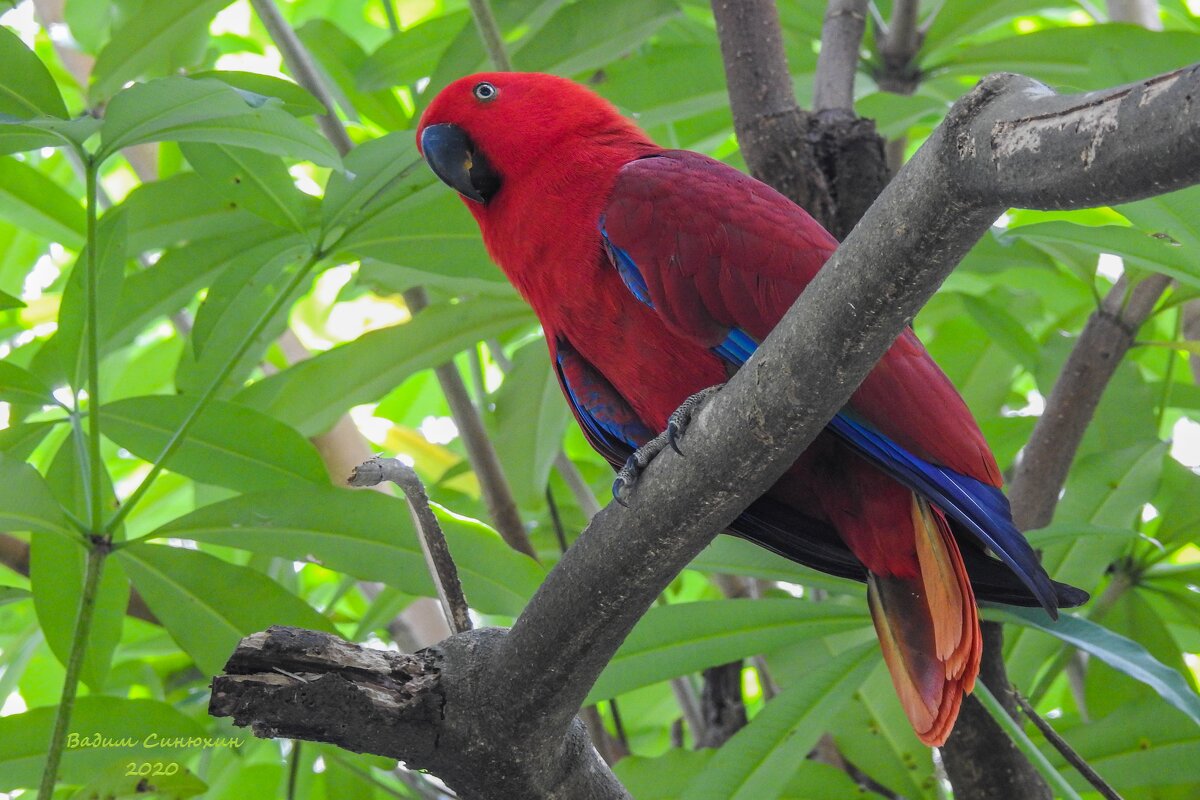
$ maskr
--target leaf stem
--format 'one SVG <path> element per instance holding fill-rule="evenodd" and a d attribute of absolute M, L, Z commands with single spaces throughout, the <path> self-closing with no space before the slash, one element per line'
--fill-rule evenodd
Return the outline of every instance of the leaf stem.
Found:
<path fill-rule="evenodd" d="M 974 690 L 975 696 L 1015 744 L 1060 795 L 1068 800 L 1082 800 L 1079 794 L 1051 764 L 1046 757 L 1029 738 L 1021 727 L 1010 715 L 982 681 L 977 681 Z"/>
<path fill-rule="evenodd" d="M 400 33 L 400 26 L 392 0 L 381 0 L 382 5 L 392 34 L 395 35 Z"/>
<path fill-rule="evenodd" d="M 481 39 L 495 68 L 501 71 L 512 71 L 513 67 L 504 45 L 502 35 L 488 0 L 469 0 L 469 5 L 473 18 Z"/>
<path fill-rule="evenodd" d="M 324 254 L 320 251 L 313 251 L 246 334 L 236 350 L 229 358 L 200 396 L 179 427 L 175 430 L 145 477 L 105 527 L 105 533 L 111 533 L 143 498 L 164 467 L 166 462 L 178 449 L 202 413 L 228 377 L 269 323 L 285 304 Z"/>
<path fill-rule="evenodd" d="M 67 734 L 77 694 L 79 681 L 95 609 L 100 580 L 109 550 L 109 541 L 107 537 L 93 537 L 88 553 L 84 583 L 77 620 L 67 664 L 63 690 L 57 711 L 45 769 L 37 796 L 38 800 L 50 800 L 53 795 Z"/>
<path fill-rule="evenodd" d="M 86 338 L 87 358 L 89 501 L 91 531 L 100 531 L 103 524 L 103 510 L 102 477 L 104 466 L 101 460 L 101 428 L 99 413 L 101 403 L 99 384 L 99 265 L 97 257 L 97 204 L 99 160 L 87 158 L 85 166 L 86 204 L 87 211 L 86 226 Z"/>

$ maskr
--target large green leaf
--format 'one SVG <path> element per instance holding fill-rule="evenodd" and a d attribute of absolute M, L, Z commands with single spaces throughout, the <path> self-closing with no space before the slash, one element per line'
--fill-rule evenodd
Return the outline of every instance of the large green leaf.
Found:
<path fill-rule="evenodd" d="M 0 26 L 0 115 L 7 115 L 21 120 L 46 115 L 62 118 L 67 116 L 66 108 L 54 80 L 45 66 L 14 32 Z"/>
<path fill-rule="evenodd" d="M 85 234 L 85 210 L 78 200 L 70 195 L 41 171 L 11 157 L 0 157 L 0 217 L 34 233 L 76 250 L 82 245 Z"/>
<path fill-rule="evenodd" d="M 138 13 L 128 18 L 126 23 L 113 33 L 112 38 L 99 54 L 92 70 L 93 82 L 90 93 L 95 100 L 109 97 L 126 82 L 144 75 L 147 69 L 163 61 L 185 40 L 207 30 L 209 22 L 218 11 L 232 0 L 172 0 L 172 2 L 154 2 L 143 4 Z"/>
<path fill-rule="evenodd" d="M 675 604 L 652 608 L 636 626 L 590 692 L 587 703 L 596 702 L 669 678 L 765 652 L 789 643 L 869 626 L 865 607 L 849 608 L 833 603 L 817 604 L 801 600 L 771 599 L 767 600 L 725 600 Z"/>
<path fill-rule="evenodd" d="M 1039 244 L 1063 244 L 1121 256 L 1127 265 L 1147 271 L 1164 273 L 1192 285 L 1200 285 L 1200 265 L 1196 264 L 1195 254 L 1188 249 L 1175 246 L 1168 240 L 1145 233 L 1135 228 L 1111 225 L 1099 226 L 1086 226 L 1063 221 L 1052 221 L 1010 228 L 1007 236 Z"/>
<path fill-rule="evenodd" d="M 235 547 L 293 560 L 312 560 L 363 580 L 383 582 L 411 595 L 434 596 L 433 587 L 404 502 L 375 492 L 356 492 L 324 486 L 296 488 L 238 497 L 201 508 L 158 529 L 153 536 L 183 538 Z M 482 612 L 516 616 L 542 580 L 542 570 L 535 562 L 509 548 L 494 532 L 473 521 L 437 510 L 461 577 L 468 602 Z"/>
<path fill-rule="evenodd" d="M 129 343 L 151 324 L 187 305 L 202 288 L 210 284 L 216 275 L 225 270 L 240 272 L 245 264 L 261 265 L 299 243 L 295 236 L 256 220 L 256 228 L 247 230 L 232 230 L 225 236 L 202 239 L 168 250 L 152 266 L 129 275 L 122 286 L 115 314 L 102 345 L 107 349 L 113 349 Z"/>
<path fill-rule="evenodd" d="M 843 594 L 847 593 L 865 597 L 865 585 L 859 582 L 826 574 L 794 562 L 745 540 L 731 536 L 719 536 L 689 564 L 689 568 L 716 574 L 730 574 L 805 585 Z"/>
<path fill-rule="evenodd" d="M 110 765 L 115 763 L 162 760 L 164 753 L 192 753 L 202 745 L 206 731 L 198 722 L 172 706 L 158 700 L 103 696 L 85 696 L 77 699 L 73 710 L 67 743 L 59 777 L 66 783 L 83 784 Z M 0 718 L 0 791 L 36 787 L 42 776 L 57 707 L 42 707 Z M 156 742 L 197 739 L 196 746 L 164 751 Z M 228 741 L 226 746 L 236 746 L 234 741 Z M 233 737 L 244 741 L 249 737 Z M 110 746 L 103 746 L 105 738 Z"/>
<path fill-rule="evenodd" d="M 356 83 L 360 91 L 369 92 L 385 89 L 398 85 L 412 85 L 431 74 L 441 56 L 455 36 L 471 22 L 469 11 L 461 11 L 431 17 L 395 35 L 372 53 L 357 70 Z"/>
<path fill-rule="evenodd" d="M 222 374 L 226 372 L 223 389 L 230 391 L 240 388 L 251 371 L 258 365 L 265 349 L 285 330 L 292 303 L 309 288 L 303 279 L 296 282 L 289 297 L 280 301 L 280 296 L 307 264 L 299 258 L 309 251 L 309 245 L 300 234 L 291 234 L 289 238 L 256 248 L 257 258 L 248 258 L 240 255 L 230 260 L 210 287 L 196 316 L 189 347 L 185 351 L 176 372 L 176 384 L 181 391 L 200 394 Z M 248 346 L 244 339 L 276 301 L 275 311 Z M 230 369 L 230 363 L 240 350 L 240 358 Z"/>
<path fill-rule="evenodd" d="M 580 0 L 563 7 L 520 47 L 514 57 L 515 64 L 522 70 L 572 75 L 607 64 L 648 38 L 679 11 L 678 3 L 673 0 L 638 0 L 620 3 L 617 9 L 611 0 Z"/>
<path fill-rule="evenodd" d="M 51 405 L 57 403 L 51 393 L 51 389 L 38 377 L 24 369 L 8 361 L 0 361 L 0 401 L 21 404 L 30 404 L 38 406 Z"/>
<path fill-rule="evenodd" d="M 325 113 L 326 109 L 309 91 L 289 80 L 271 75 L 240 71 L 226 70 L 211 70 L 191 73 L 190 77 L 197 79 L 212 78 L 223 82 L 247 94 L 275 98 L 281 101 L 283 109 L 294 116 L 305 116 Z"/>
<path fill-rule="evenodd" d="M 380 398 L 414 372 L 439 365 L 476 342 L 533 321 L 527 306 L 516 300 L 479 299 L 428 307 L 406 324 L 367 333 L 353 342 L 342 345 L 254 384 L 238 395 L 237 401 L 262 410 L 310 435 L 326 430 L 340 415 L 353 406 Z"/>
<path fill-rule="evenodd" d="M 253 409 L 227 402 L 211 401 L 201 414 L 183 443 L 166 464 L 167 468 L 199 481 L 244 491 L 288 488 L 297 485 L 322 485 L 328 480 L 323 463 L 314 446 L 292 428 Z M 188 396 L 144 396 L 120 400 L 106 405 L 100 410 L 104 434 L 142 459 L 152 462 L 159 456 L 168 440 L 196 404 L 196 398 Z"/>
<path fill-rule="evenodd" d="M 1200 728 L 1194 720 L 1163 706 L 1158 699 L 1125 706 L 1104 717 L 1061 730 L 1077 752 L 1109 782 L 1126 796 L 1156 800 L 1160 798 L 1191 798 L 1200 779 Z M 1065 761 L 1055 750 L 1048 753 L 1052 763 L 1063 769 L 1073 784 L 1085 792 L 1089 788 L 1082 777 L 1065 769 Z M 1179 786 L 1184 790 L 1179 795 L 1162 792 L 1134 793 L 1138 787 L 1167 787 Z"/>
<path fill-rule="evenodd" d="M 437 182 L 431 171 L 427 169 L 418 152 L 411 131 L 399 131 L 365 142 L 355 147 L 345 158 L 345 171 L 331 175 L 322 204 L 322 215 L 326 230 L 350 222 L 360 225 L 375 215 L 390 211 L 399 212 L 413 203 L 403 203 L 421 190 Z"/>
<path fill-rule="evenodd" d="M 64 666 L 68 663 L 79 615 L 87 555 L 80 543 L 65 540 L 61 536 L 33 535 L 30 542 L 30 577 L 38 620 L 50 648 Z M 119 563 L 108 557 L 94 601 L 95 610 L 84 653 L 81 679 L 97 693 L 104 688 L 114 650 L 120 640 L 130 593 L 129 584 Z"/>
<path fill-rule="evenodd" d="M 68 525 L 61 506 L 51 491 L 45 479 L 31 465 L 0 451 L 0 529 L 7 531 L 26 531 L 55 533 L 76 540 L 78 535 Z"/>
<path fill-rule="evenodd" d="M 691 781 L 684 795 L 691 800 L 767 800 L 780 797 L 792 774 L 828 727 L 830 717 L 834 717 L 879 663 L 875 646 L 871 643 L 857 646 L 834 657 L 807 675 L 804 681 L 787 689 L 767 704 L 755 718 L 720 748 L 714 758 Z"/>
<path fill-rule="evenodd" d="M 222 81 L 210 79 L 197 80 L 174 76 L 132 86 L 119 92 L 108 105 L 98 158 L 104 158 L 124 147 L 139 143 L 163 140 L 218 143 L 250 148 L 272 154 L 307 160 L 323 166 L 338 167 L 340 161 L 335 150 L 325 138 L 283 110 L 279 101 L 251 98 L 252 102 Z"/>
<path fill-rule="evenodd" d="M 199 143 L 183 143 L 181 149 L 191 165 L 208 183 L 211 190 L 225 201 L 226 206 L 245 209 L 280 227 L 302 233 L 307 229 L 306 220 L 311 199 L 297 188 L 283 161 L 279 157 L 244 148 L 221 144 Z"/>
<path fill-rule="evenodd" d="M 270 230 L 260 217 L 239 208 L 231 208 L 228 202 L 210 190 L 207 182 L 194 172 L 180 172 L 168 178 L 139 185 L 125 198 L 120 207 L 127 220 L 129 255 L 133 256 L 148 250 L 161 250 L 179 244 L 207 240 L 207 246 L 218 249 L 226 238 L 254 231 Z"/>
<path fill-rule="evenodd" d="M 1141 645 L 1084 618 L 1069 614 L 1062 614 L 1057 622 L 1052 622 L 1039 610 L 1010 607 L 986 607 L 984 614 L 989 619 L 1017 624 L 1044 632 L 1088 653 L 1152 688 L 1166 701 L 1191 717 L 1196 723 L 1200 725 L 1200 699 L 1180 674 L 1158 661 Z"/>
<path fill-rule="evenodd" d="M 309 605 L 260 572 L 229 563 L 209 554 L 186 548 L 138 542 L 118 550 L 116 555 L 147 605 L 176 641 L 196 662 L 198 667 L 209 676 L 218 673 L 242 637 L 274 625 L 287 625 L 334 632 L 332 624 Z"/>
<path fill-rule="evenodd" d="M 711 749 L 695 750 L 673 749 L 658 757 L 632 756 L 622 758 L 613 768 L 624 786 L 639 800 L 677 800 L 684 797 L 690 781 L 710 764 L 717 751 Z M 863 790 L 847 773 L 833 766 L 802 758 L 798 763 L 787 785 L 778 796 L 779 800 L 863 800 Z"/>
<path fill-rule="evenodd" d="M 563 396 L 556 373 L 551 367 L 543 341 L 534 341 L 518 350 L 513 359 L 513 368 L 494 397 L 493 440 L 518 504 L 527 507 L 538 505 L 542 502 L 552 463 L 561 449 L 561 440 L 571 415 Z"/>

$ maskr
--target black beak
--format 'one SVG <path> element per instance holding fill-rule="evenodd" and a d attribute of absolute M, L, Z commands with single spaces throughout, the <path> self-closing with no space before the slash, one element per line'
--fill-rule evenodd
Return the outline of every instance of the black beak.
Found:
<path fill-rule="evenodd" d="M 425 128 L 421 136 L 421 148 L 425 159 L 438 178 L 465 197 L 480 203 L 486 203 L 500 188 L 500 177 L 491 167 L 483 153 L 477 150 L 464 130 L 454 124 L 436 124 Z"/>

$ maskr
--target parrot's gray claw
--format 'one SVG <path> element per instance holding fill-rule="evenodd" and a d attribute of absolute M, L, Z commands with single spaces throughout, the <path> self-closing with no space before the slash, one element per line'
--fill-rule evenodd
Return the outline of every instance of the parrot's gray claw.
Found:
<path fill-rule="evenodd" d="M 684 455 L 678 444 L 678 439 L 685 431 L 695 414 L 703 404 L 707 400 L 725 385 L 722 383 L 703 389 L 687 398 L 669 418 L 665 433 L 670 447 L 680 455 Z"/>
<path fill-rule="evenodd" d="M 623 506 L 628 507 L 630 499 L 642 472 L 654 458 L 668 446 L 681 456 L 683 454 L 678 444 L 679 438 L 684 432 L 696 412 L 705 401 L 724 385 L 720 384 L 700 391 L 690 397 L 670 416 L 666 430 L 636 450 L 628 459 L 618 472 L 612 487 L 614 500 Z"/>

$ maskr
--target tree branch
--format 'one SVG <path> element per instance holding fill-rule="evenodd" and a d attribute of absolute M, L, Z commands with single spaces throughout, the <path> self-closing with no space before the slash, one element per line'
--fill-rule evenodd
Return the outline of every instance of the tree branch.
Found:
<path fill-rule="evenodd" d="M 456 634 L 472 629 L 468 606 L 453 558 L 440 525 L 430 506 L 423 484 L 413 468 L 394 458 L 372 458 L 355 468 L 348 481 L 351 486 L 361 487 L 374 486 L 384 481 L 391 481 L 400 487 L 405 496 L 415 529 L 448 624 Z"/>
<path fill-rule="evenodd" d="M 1134 343 L 1136 332 L 1149 316 L 1171 280 L 1165 276 L 1156 274 L 1145 278 L 1130 291 L 1123 276 L 1090 317 L 1063 367 L 1029 440 L 1020 455 L 1009 484 L 1009 496 L 1015 523 L 1021 530 L 1031 530 L 1047 526 L 1051 521 L 1072 462 L 1106 387 L 1127 352 Z"/>
<path fill-rule="evenodd" d="M 886 91 L 907 95 L 912 94 L 920 83 L 921 75 L 915 63 L 915 59 L 923 41 L 924 36 L 917 23 L 919 4 L 918 0 L 895 0 L 892 9 L 892 17 L 886 29 L 881 29 L 877 36 L 877 47 L 883 64 L 875 76 L 878 86 Z"/>
<path fill-rule="evenodd" d="M 317 670 L 319 681 L 349 686 L 340 703 L 306 708 L 317 696 L 313 681 L 299 687 L 284 676 L 269 679 L 297 705 L 272 706 L 248 693 L 231 706 L 229 682 L 250 684 L 235 675 L 215 682 L 214 709 L 233 709 L 238 722 L 256 724 L 258 732 L 299 736 L 298 723 L 339 727 L 312 733 L 360 750 L 383 745 L 370 737 L 412 732 L 411 738 L 376 751 L 436 773 L 468 798 L 623 798 L 627 796 L 596 756 L 574 714 L 618 646 L 661 591 L 746 505 L 772 485 L 835 414 L 915 313 L 1008 204 L 1011 170 L 1031 169 L 1035 161 L 1063 182 L 1040 201 L 1030 195 L 1028 206 L 1060 208 L 1119 202 L 1200 182 L 1200 161 L 1192 157 L 1200 140 L 1200 116 L 1179 113 L 1191 97 L 1200 96 L 1200 69 L 1190 69 L 1168 82 L 1160 78 L 1081 97 L 1060 97 L 1030 79 L 1008 74 L 989 77 L 958 102 L 921 149 L 894 179 L 747 364 L 697 413 L 686 434 L 686 459 L 668 451 L 644 471 L 628 509 L 612 503 L 597 516 L 550 574 L 509 633 L 489 628 L 456 635 L 422 655 L 417 675 L 437 675 L 407 699 L 388 694 L 372 728 L 346 713 L 372 695 L 353 686 L 362 672 Z M 1113 97 L 1112 126 L 1098 142 L 1091 127 L 1076 125 L 1081 104 L 1104 107 Z M 1036 119 L 1038 150 L 1014 146 L 1005 133 L 1019 128 Z M 1097 170 L 1120 152 L 1139 163 L 1141 170 L 1119 169 L 1125 184 Z M 246 646 L 269 655 L 259 639 Z"/>
<path fill-rule="evenodd" d="M 835 110 L 853 114 L 854 102 L 854 86 L 862 40 L 865 28 L 868 0 L 830 0 L 823 23 L 821 44 L 814 81 L 813 107 L 816 112 Z"/>

